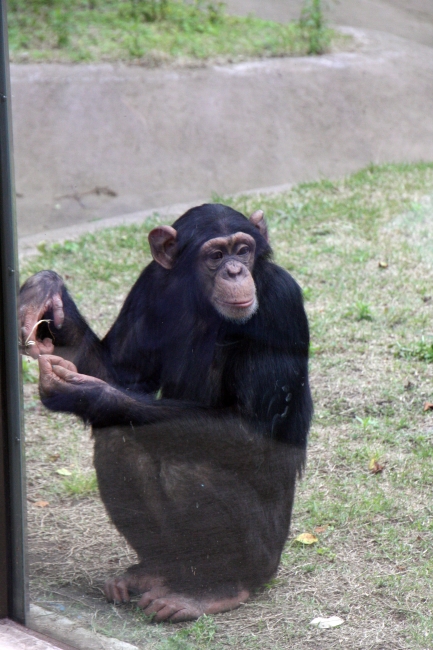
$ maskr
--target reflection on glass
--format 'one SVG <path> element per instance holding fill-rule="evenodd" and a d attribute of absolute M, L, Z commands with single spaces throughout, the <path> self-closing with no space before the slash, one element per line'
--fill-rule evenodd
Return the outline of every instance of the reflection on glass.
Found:
<path fill-rule="evenodd" d="M 102 339 L 89 328 L 66 287 L 78 288 L 77 298 L 102 333 L 118 307 L 116 266 L 131 283 L 141 230 L 114 235 L 118 246 L 107 248 L 107 258 L 95 264 L 91 253 L 97 237 L 45 251 L 45 263 L 57 263 L 62 276 L 53 271 L 40 271 L 25 281 L 20 294 L 20 315 L 26 374 L 31 578 L 32 600 L 36 605 L 88 623 L 96 616 L 106 634 L 138 642 L 133 630 L 121 632 L 122 624 L 144 620 L 181 622 L 238 608 L 275 576 L 289 528 L 296 478 L 302 471 L 312 408 L 308 379 L 308 327 L 299 286 L 287 272 L 273 263 L 263 211 L 254 212 L 249 219 L 225 205 L 205 205 L 188 211 L 171 226 L 157 225 L 148 233 L 152 260 L 135 283 L 108 334 Z M 154 626 L 148 628 L 148 640 L 166 634 Z M 39 359 L 41 408 L 36 385 L 38 370 L 31 358 Z M 81 269 L 72 258 L 77 251 L 88 261 Z M 109 293 L 99 296 L 98 280 L 104 281 Z M 35 271 L 41 260 L 28 264 L 28 273 Z M 92 440 L 81 422 L 92 425 Z M 96 476 L 90 463 L 93 444 Z M 97 485 L 108 516 L 97 496 Z M 115 609 L 107 603 L 124 604 Z"/>

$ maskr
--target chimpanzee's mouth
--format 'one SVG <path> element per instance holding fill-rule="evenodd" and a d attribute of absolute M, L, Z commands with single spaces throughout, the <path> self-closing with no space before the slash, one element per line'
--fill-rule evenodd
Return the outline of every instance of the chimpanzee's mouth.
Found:
<path fill-rule="evenodd" d="M 258 304 L 257 297 L 255 296 L 249 300 L 239 301 L 215 301 L 215 306 L 217 310 L 224 319 L 240 324 L 247 322 L 256 312 L 258 308 Z"/>
<path fill-rule="evenodd" d="M 228 306 L 238 308 L 247 308 L 251 307 L 254 303 L 254 298 L 247 301 L 239 302 L 229 302 L 223 303 Z"/>

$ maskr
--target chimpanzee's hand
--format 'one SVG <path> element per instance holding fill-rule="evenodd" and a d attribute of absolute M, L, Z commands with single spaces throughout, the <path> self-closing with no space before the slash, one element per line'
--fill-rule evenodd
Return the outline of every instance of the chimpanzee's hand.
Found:
<path fill-rule="evenodd" d="M 64 285 L 62 278 L 56 273 L 52 271 L 41 271 L 28 279 L 21 288 L 19 299 L 19 318 L 21 330 L 21 342 L 25 352 L 34 358 L 42 354 L 51 354 L 54 350 L 54 345 L 52 339 L 47 337 L 42 340 L 37 338 L 37 325 L 41 320 L 48 319 L 54 330 L 62 327 L 64 320 L 64 312 L 62 298 L 62 292 Z"/>
<path fill-rule="evenodd" d="M 100 379 L 78 373 L 75 365 L 71 362 L 57 356 L 51 355 L 43 355 L 38 358 L 40 373 L 39 388 L 40 394 L 42 399 L 51 397 L 60 393 L 66 393 L 73 394 L 74 392 L 81 391 L 87 387 L 92 387 L 96 384 L 107 384 Z"/>

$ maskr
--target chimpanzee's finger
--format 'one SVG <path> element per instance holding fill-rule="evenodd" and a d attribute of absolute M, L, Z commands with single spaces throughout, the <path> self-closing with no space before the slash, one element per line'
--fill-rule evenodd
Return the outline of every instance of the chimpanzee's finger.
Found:
<path fill-rule="evenodd" d="M 35 340 L 35 346 L 28 346 L 28 349 L 32 349 L 36 347 L 39 351 L 39 355 L 52 355 L 54 351 L 54 344 L 52 339 L 48 337 L 42 340 Z"/>
<path fill-rule="evenodd" d="M 52 297 L 51 301 L 53 313 L 53 318 L 54 326 L 59 329 L 62 327 L 64 320 L 64 315 L 63 304 L 62 299 L 60 294 L 56 294 Z"/>
<path fill-rule="evenodd" d="M 41 311 L 34 309 L 30 309 L 25 312 L 21 314 L 21 328 L 22 344 L 24 345 L 31 339 L 35 340 L 36 334 L 35 330 L 37 329 L 36 326 L 41 317 L 39 313 Z"/>
<path fill-rule="evenodd" d="M 82 383 L 85 379 L 86 375 L 81 375 L 75 371 L 66 368 L 62 366 L 53 364 L 52 369 L 54 374 L 61 379 L 69 383 Z"/>
<path fill-rule="evenodd" d="M 37 342 L 32 342 L 32 344 L 27 344 L 26 346 L 23 342 L 20 347 L 20 351 L 21 353 L 31 357 L 34 359 L 38 359 L 41 353 L 41 351 Z M 23 339 L 24 341 L 27 339 Z"/>
<path fill-rule="evenodd" d="M 71 362 L 60 357 L 56 355 L 43 355 L 38 358 L 40 370 L 44 370 L 46 372 L 54 372 L 54 365 L 57 368 L 62 367 L 68 370 L 68 371 L 77 373 L 77 369 L 75 365 Z M 57 372 L 54 374 L 58 374 Z"/>
<path fill-rule="evenodd" d="M 69 383 L 77 384 L 92 383 L 106 383 L 101 380 L 97 378 L 84 374 L 78 373 L 74 365 L 70 364 L 73 367 L 66 366 L 64 362 L 61 366 L 53 363 L 52 368 L 53 372 L 61 379 Z"/>

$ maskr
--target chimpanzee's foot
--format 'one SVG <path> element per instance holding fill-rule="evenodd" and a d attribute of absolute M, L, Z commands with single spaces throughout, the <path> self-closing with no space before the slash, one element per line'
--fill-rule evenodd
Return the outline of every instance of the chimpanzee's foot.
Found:
<path fill-rule="evenodd" d="M 149 575 L 138 568 L 127 572 L 124 575 L 112 578 L 106 581 L 104 585 L 104 592 L 109 602 L 121 603 L 130 601 L 130 593 L 141 594 L 149 591 L 153 589 L 162 588 L 162 579 L 154 576 Z"/>
<path fill-rule="evenodd" d="M 153 620 L 157 622 L 165 621 L 176 622 L 180 622 L 197 619 L 204 614 L 210 615 L 231 610 L 238 607 L 247 600 L 249 596 L 249 592 L 245 590 L 240 591 L 235 597 L 214 599 L 206 598 L 194 598 L 183 594 L 171 593 L 166 587 L 160 586 L 156 586 L 142 596 L 138 603 L 139 607 L 143 608 L 145 614 L 154 616 Z"/>

